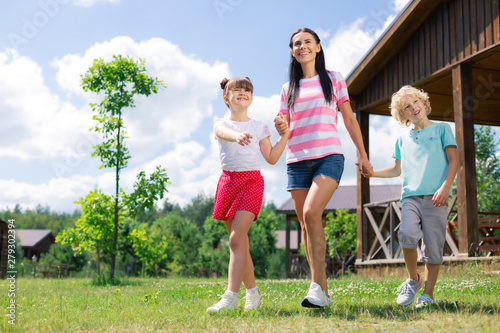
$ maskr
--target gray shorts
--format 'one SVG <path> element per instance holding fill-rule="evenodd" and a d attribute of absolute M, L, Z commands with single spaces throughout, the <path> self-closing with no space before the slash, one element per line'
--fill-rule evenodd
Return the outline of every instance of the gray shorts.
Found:
<path fill-rule="evenodd" d="M 427 263 L 434 264 L 440 264 L 443 260 L 443 251 L 446 234 L 447 210 L 449 205 L 438 207 L 434 207 L 432 199 L 432 195 L 427 195 L 423 196 L 412 196 L 403 199 L 401 218 L 401 224 L 398 233 L 399 244 L 402 248 L 417 249 L 419 240 L 422 239 L 422 255 L 421 260 Z"/>

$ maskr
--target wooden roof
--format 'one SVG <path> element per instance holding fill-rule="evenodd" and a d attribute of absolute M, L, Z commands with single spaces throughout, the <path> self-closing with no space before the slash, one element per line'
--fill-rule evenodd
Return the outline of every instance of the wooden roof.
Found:
<path fill-rule="evenodd" d="M 500 126 L 500 38 L 499 1 L 471 0 L 413 0 L 395 20 L 346 80 L 355 111 L 373 114 L 390 115 L 389 106 L 391 95 L 404 85 L 408 84 L 424 89 L 430 96 L 432 111 L 428 118 L 443 121 L 454 121 L 453 100 L 452 68 L 459 64 L 469 64 L 472 69 L 472 90 L 474 94 L 468 101 L 474 110 L 474 123 Z"/>

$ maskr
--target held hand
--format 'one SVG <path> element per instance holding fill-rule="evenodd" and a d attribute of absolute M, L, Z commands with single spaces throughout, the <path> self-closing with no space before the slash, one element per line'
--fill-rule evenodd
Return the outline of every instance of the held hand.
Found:
<path fill-rule="evenodd" d="M 241 132 L 236 141 L 239 145 L 243 146 L 247 145 L 251 143 L 250 139 L 252 139 L 253 138 L 251 134 L 247 132 Z"/>
<path fill-rule="evenodd" d="M 372 176 L 374 171 L 372 166 L 368 159 L 364 158 L 360 158 L 358 162 L 356 163 L 355 163 L 363 176 L 367 178 L 371 177 Z"/>
<path fill-rule="evenodd" d="M 286 119 L 286 115 L 282 113 L 281 113 L 274 119 L 275 125 L 275 127 L 280 136 L 284 135 L 289 130 L 288 125 Z"/>

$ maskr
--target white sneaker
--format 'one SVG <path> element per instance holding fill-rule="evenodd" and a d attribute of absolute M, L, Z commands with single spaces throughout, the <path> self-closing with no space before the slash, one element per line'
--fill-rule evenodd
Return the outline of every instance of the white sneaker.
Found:
<path fill-rule="evenodd" d="M 258 289 L 254 292 L 252 292 L 247 290 L 245 298 L 246 300 L 244 308 L 245 311 L 254 309 L 256 310 L 261 304 L 261 298 Z"/>
<path fill-rule="evenodd" d="M 325 294 L 320 285 L 312 281 L 308 292 L 306 296 L 303 300 L 301 304 L 303 307 L 314 308 L 321 308 L 326 306 L 329 305 L 328 299 L 327 298 Z"/>
<path fill-rule="evenodd" d="M 413 303 L 416 294 L 420 289 L 423 285 L 424 281 L 419 274 L 419 281 L 417 282 L 408 278 L 408 279 L 399 286 L 397 290 L 400 293 L 396 300 L 397 304 L 402 305 L 410 305 Z"/>
<path fill-rule="evenodd" d="M 436 303 L 430 296 L 426 294 L 423 294 L 417 297 L 417 301 L 415 307 L 415 308 L 419 308 L 428 306 L 430 304 L 436 304 Z"/>
<path fill-rule="evenodd" d="M 221 309 L 232 310 L 237 306 L 238 295 L 228 290 L 226 290 L 224 294 L 221 296 L 222 298 L 219 302 L 212 306 L 208 308 L 207 308 L 206 312 L 210 314 L 211 313 L 218 313 Z"/>

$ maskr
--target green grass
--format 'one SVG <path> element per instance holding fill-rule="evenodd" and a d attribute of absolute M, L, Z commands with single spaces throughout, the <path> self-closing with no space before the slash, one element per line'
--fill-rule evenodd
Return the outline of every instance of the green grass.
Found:
<path fill-rule="evenodd" d="M 93 286 L 90 279 L 34 279 L 26 278 L 17 280 L 16 315 L 15 325 L 8 324 L 9 318 L 3 315 L 0 331 L 5 332 L 194 332 L 312 332 L 363 331 L 378 332 L 395 331 L 404 332 L 421 331 L 444 332 L 467 331 L 498 332 L 500 325 L 500 275 L 467 270 L 453 276 L 442 276 L 438 282 L 435 294 L 438 305 L 427 309 L 397 306 L 395 302 L 396 289 L 403 279 L 394 277 L 370 279 L 353 276 L 328 281 L 328 285 L 334 301 L 333 305 L 325 309 L 305 309 L 299 305 L 309 286 L 309 280 L 259 280 L 258 285 L 264 302 L 259 310 L 247 312 L 241 310 L 244 304 L 244 287 L 240 293 L 239 310 L 208 316 L 204 310 L 216 302 L 227 286 L 226 279 L 133 279 L 121 286 Z M 6 315 L 10 299 L 8 295 L 9 282 L 3 279 L 0 283 L 0 305 Z"/>

